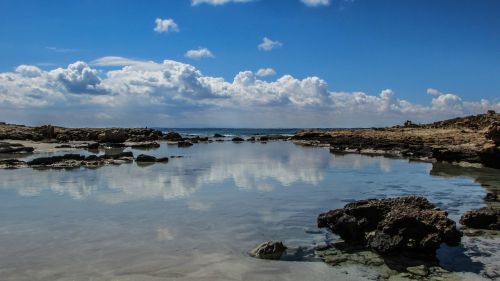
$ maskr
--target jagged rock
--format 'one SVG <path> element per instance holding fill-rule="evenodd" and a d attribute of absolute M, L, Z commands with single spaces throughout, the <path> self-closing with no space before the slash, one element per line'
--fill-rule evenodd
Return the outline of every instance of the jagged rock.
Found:
<path fill-rule="evenodd" d="M 181 141 L 183 139 L 181 135 L 179 133 L 171 131 L 164 135 L 163 138 L 164 139 L 168 141 Z"/>
<path fill-rule="evenodd" d="M 250 251 L 250 255 L 257 258 L 264 259 L 269 259 L 276 260 L 280 259 L 282 255 L 286 250 L 287 249 L 281 241 L 269 241 L 262 243 L 252 250 Z"/>
<path fill-rule="evenodd" d="M 486 138 L 491 140 L 497 144 L 498 145 L 500 145 L 500 122 L 496 121 L 491 124 L 490 127 L 489 126 L 485 135 Z"/>
<path fill-rule="evenodd" d="M 348 204 L 343 208 L 320 214 L 318 218 L 318 227 L 327 227 L 347 242 L 361 244 L 379 253 L 384 254 L 395 252 L 421 252 L 434 253 L 443 242 L 452 246 L 457 245 L 460 241 L 461 235 L 453 221 L 447 218 L 447 213 L 438 209 L 425 198 L 414 196 L 386 199 L 375 199 L 361 200 Z"/>
<path fill-rule="evenodd" d="M 463 214 L 460 219 L 460 223 L 465 226 L 472 228 L 481 229 L 500 230 L 500 210 L 487 207 L 482 207 L 484 208 L 470 210 Z"/>
<path fill-rule="evenodd" d="M 178 147 L 188 147 L 194 145 L 190 142 L 186 141 L 180 141 L 177 143 Z"/>
<path fill-rule="evenodd" d="M 232 141 L 235 142 L 242 142 L 245 140 L 243 138 L 239 137 L 236 137 L 232 138 Z"/>
<path fill-rule="evenodd" d="M 156 162 L 157 158 L 153 156 L 142 154 L 141 154 L 137 156 L 136 161 L 137 162 Z"/>

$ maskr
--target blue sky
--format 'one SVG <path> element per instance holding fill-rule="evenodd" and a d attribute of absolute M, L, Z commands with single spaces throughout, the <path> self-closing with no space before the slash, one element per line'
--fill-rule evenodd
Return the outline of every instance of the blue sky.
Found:
<path fill-rule="evenodd" d="M 364 126 L 393 124 L 410 117 L 422 121 L 472 113 L 488 108 L 497 109 L 500 95 L 500 1 L 415 1 L 319 0 L 320 4 L 314 6 L 299 0 L 262 0 L 215 5 L 208 3 L 194 3 L 189 0 L 140 2 L 136 1 L 45 1 L 1 0 L 0 5 L 0 72 L 4 75 L 15 75 L 17 66 L 26 65 L 36 67 L 53 79 L 57 68 L 68 69 L 68 65 L 82 60 L 104 83 L 83 85 L 86 91 L 75 92 L 68 87 L 64 89 L 48 89 L 47 85 L 57 83 L 43 81 L 45 91 L 59 91 L 51 96 L 39 94 L 36 98 L 43 101 L 37 108 L 17 102 L 25 97 L 26 101 L 35 96 L 23 87 L 25 96 L 11 98 L 17 88 L 0 79 L 0 97 L 1 119 L 30 123 L 45 122 L 79 125 L 88 123 L 98 125 L 119 124 L 123 117 L 112 113 L 119 107 L 131 109 L 122 103 L 108 107 L 104 104 L 92 101 L 100 109 L 92 108 L 84 102 L 97 97 L 91 87 L 106 88 L 106 102 L 113 103 L 117 98 L 116 81 L 107 83 L 108 70 L 121 70 L 132 62 L 171 60 L 195 68 L 192 79 L 206 83 L 203 77 L 220 77 L 233 85 L 229 91 L 225 86 L 203 85 L 202 89 L 163 85 L 147 91 L 148 97 L 162 95 L 162 106 L 144 105 L 139 118 L 125 121 L 133 125 L 148 125 L 148 120 L 156 118 L 158 125 L 208 126 L 216 125 L 266 127 L 266 120 L 245 121 L 252 112 L 261 112 L 270 119 L 273 111 L 302 113 L 307 122 L 297 122 L 293 116 L 270 126 Z M 226 92 L 244 92 L 249 89 L 234 85 L 235 76 L 246 70 L 256 73 L 261 68 L 272 68 L 276 74 L 257 78 L 264 83 L 274 83 L 286 74 L 299 81 L 312 77 L 320 78 L 318 93 L 311 93 L 307 85 L 298 90 L 282 85 L 252 85 L 248 95 L 275 95 L 270 102 L 252 101 L 253 97 L 244 97 L 232 102 L 217 102 L 232 94 Z M 356 93 L 363 93 L 368 103 L 388 88 L 392 100 L 381 113 L 380 107 L 362 119 L 347 121 L 355 110 L 367 111 L 364 107 L 354 106 L 345 99 L 357 101 Z M 65 108 L 81 111 L 84 116 L 80 121 L 70 122 L 52 112 Z M 210 110 L 218 110 L 241 121 L 227 124 L 226 118 L 203 122 Z M 210 102 L 204 97 L 192 97 L 186 101 L 184 92 L 208 89 L 215 92 Z M 155 31 L 156 19 L 172 21 L 177 27 L 160 32 Z M 190 58 L 185 54 L 190 50 L 198 51 L 204 47 L 211 57 Z M 271 50 L 258 49 L 265 36 L 278 44 Z M 128 59 L 111 65 L 98 60 L 112 56 Z M 200 116 L 189 121 L 175 121 L 193 114 Z M 318 100 L 296 102 L 296 95 Z M 41 83 L 32 77 L 20 84 Z M 109 117 L 101 121 L 91 116 L 96 114 Z M 164 115 L 162 121 L 147 112 Z M 413 107 L 406 107 L 398 101 L 410 102 Z M 349 96 L 332 97 L 331 92 Z M 119 83 L 135 83 L 134 78 Z M 332 121 L 318 120 L 327 115 Z M 448 108 L 441 107 L 439 102 L 445 102 Z M 482 98 L 489 104 L 462 104 L 481 103 Z M 61 95 L 61 100 L 54 100 L 54 96 Z M 138 92 L 129 94 L 137 98 Z M 178 94 L 183 97 L 171 98 Z"/>

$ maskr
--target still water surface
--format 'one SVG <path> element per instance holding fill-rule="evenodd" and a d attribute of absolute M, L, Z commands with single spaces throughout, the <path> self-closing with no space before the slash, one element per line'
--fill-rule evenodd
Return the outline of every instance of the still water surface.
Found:
<path fill-rule="evenodd" d="M 422 195 L 449 212 L 451 218 L 457 221 L 461 214 L 468 209 L 482 207 L 485 189 L 468 177 L 460 176 L 446 177 L 430 175 L 432 163 L 410 163 L 406 160 L 354 155 L 333 155 L 323 148 L 300 147 L 288 142 L 252 143 L 223 143 L 198 144 L 186 149 L 162 144 L 161 148 L 144 152 L 156 156 L 181 155 L 185 157 L 170 159 L 170 163 L 139 166 L 135 163 L 91 169 L 61 170 L 40 170 L 26 169 L 0 171 L 0 280 L 306 280 L 373 279 L 377 275 L 369 268 L 359 266 L 331 267 L 306 255 L 316 246 L 335 240 L 335 236 L 316 228 L 316 217 L 320 212 L 341 207 L 348 202 L 359 199 L 416 194 Z M 440 250 L 442 264 L 451 270 L 468 272 L 467 278 L 478 278 L 486 271 L 498 271 L 498 240 L 472 241 L 467 240 L 463 247 Z M 269 261 L 253 259 L 246 254 L 252 247 L 266 240 L 282 240 L 289 247 L 304 247 L 305 256 L 295 261 Z M 136 155 L 145 151 L 133 150 Z M 447 166 L 444 170 L 459 169 Z"/>

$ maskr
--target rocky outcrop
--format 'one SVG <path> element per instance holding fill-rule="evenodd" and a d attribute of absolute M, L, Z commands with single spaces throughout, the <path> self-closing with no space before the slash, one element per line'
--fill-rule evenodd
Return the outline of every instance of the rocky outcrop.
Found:
<path fill-rule="evenodd" d="M 171 131 L 169 132 L 163 136 L 163 139 L 169 141 L 181 141 L 183 140 L 182 136 L 179 133 Z"/>
<path fill-rule="evenodd" d="M 0 154 L 4 154 L 21 153 L 30 153 L 34 151 L 34 148 L 32 147 L 25 147 L 25 146 L 21 144 L 13 143 L 0 142 Z"/>
<path fill-rule="evenodd" d="M 235 142 L 242 142 L 245 140 L 243 138 L 239 137 L 236 137 L 232 138 L 232 141 Z"/>
<path fill-rule="evenodd" d="M 486 138 L 493 141 L 495 144 L 500 145 L 500 122 L 496 121 L 497 122 L 493 122 L 487 130 L 486 134 L 485 135 Z"/>
<path fill-rule="evenodd" d="M 263 243 L 262 243 L 250 251 L 250 255 L 257 258 L 264 259 L 279 260 L 283 254 L 286 250 L 287 249 L 281 241 L 268 241 Z"/>
<path fill-rule="evenodd" d="M 460 220 L 461 224 L 470 228 L 481 229 L 500 230 L 500 210 L 487 207 L 482 208 L 470 210 L 463 214 Z"/>
<path fill-rule="evenodd" d="M 178 147 L 189 147 L 193 145 L 191 142 L 187 141 L 180 141 L 177 143 Z"/>
<path fill-rule="evenodd" d="M 160 144 L 156 142 L 141 142 L 137 143 L 134 143 L 130 145 L 131 148 L 138 149 L 149 149 L 156 148 L 160 147 Z"/>
<path fill-rule="evenodd" d="M 425 198 L 414 196 L 386 199 L 372 199 L 358 201 L 348 204 L 343 208 L 330 211 L 319 215 L 318 220 L 318 227 L 325 227 L 337 234 L 348 243 L 360 244 L 379 253 L 384 254 L 399 252 L 416 252 L 433 254 L 441 244 L 456 245 L 460 242 L 461 235 L 453 221 L 447 218 L 447 213 L 438 209 Z"/>
<path fill-rule="evenodd" d="M 167 157 L 163 157 L 159 158 L 152 156 L 144 154 L 139 154 L 135 160 L 137 162 L 153 163 L 156 162 L 168 162 L 168 158 Z"/>
<path fill-rule="evenodd" d="M 125 130 L 121 129 L 108 129 L 110 130 L 106 130 L 98 135 L 98 141 L 102 143 L 121 143 L 125 142 L 128 138 L 128 134 Z"/>
<path fill-rule="evenodd" d="M 213 138 L 224 138 L 225 136 L 221 134 L 215 133 L 213 136 Z"/>

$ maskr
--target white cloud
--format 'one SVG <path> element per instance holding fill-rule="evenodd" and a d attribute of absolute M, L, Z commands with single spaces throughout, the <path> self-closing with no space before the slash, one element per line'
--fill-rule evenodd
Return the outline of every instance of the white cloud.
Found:
<path fill-rule="evenodd" d="M 251 2 L 256 0 L 192 0 L 191 3 L 192 6 L 196 6 L 202 4 L 207 4 L 215 6 L 222 5 L 229 3 L 246 3 Z"/>
<path fill-rule="evenodd" d="M 172 19 L 165 19 L 157 18 L 155 21 L 156 27 L 155 25 L 154 31 L 158 33 L 177 32 L 179 32 L 179 29 L 177 23 Z"/>
<path fill-rule="evenodd" d="M 264 37 L 262 43 L 259 44 L 258 47 L 259 50 L 268 51 L 270 51 L 275 48 L 280 47 L 283 45 L 282 43 L 278 41 L 274 41 L 268 38 L 269 37 Z"/>
<path fill-rule="evenodd" d="M 262 77 L 275 75 L 276 73 L 276 71 L 272 68 L 261 68 L 256 72 L 256 76 Z"/>
<path fill-rule="evenodd" d="M 46 71 L 30 65 L 21 65 L 12 72 L 0 72 L 0 118 L 7 121 L 24 123 L 33 120 L 69 125 L 76 125 L 73 118 L 77 113 L 83 125 L 118 125 L 182 125 L 186 126 L 197 125 L 300 127 L 374 126 L 398 124 L 408 119 L 418 122 L 433 121 L 444 118 L 485 112 L 489 109 L 500 111 L 500 101 L 494 100 L 464 101 L 460 96 L 450 93 L 442 93 L 437 90 L 427 90 L 432 96 L 428 104 L 417 104 L 397 97 L 396 93 L 389 89 L 382 90 L 377 96 L 361 92 L 332 91 L 323 79 L 313 76 L 302 78 L 284 75 L 272 81 L 259 80 L 259 75 L 272 72 L 266 69 L 256 71 L 239 71 L 232 80 L 205 75 L 192 65 L 170 60 L 166 60 L 160 63 L 119 57 L 104 57 L 92 61 L 90 66 L 84 62 L 78 61 L 65 67 Z M 99 66 L 112 67 L 104 71 L 94 68 Z"/>
<path fill-rule="evenodd" d="M 330 5 L 330 0 L 301 0 L 301 2 L 307 6 L 312 7 L 326 6 Z"/>
<path fill-rule="evenodd" d="M 196 49 L 189 50 L 185 53 L 185 57 L 193 59 L 208 58 L 214 58 L 214 56 L 210 50 L 206 48 L 198 47 L 200 48 Z"/>

